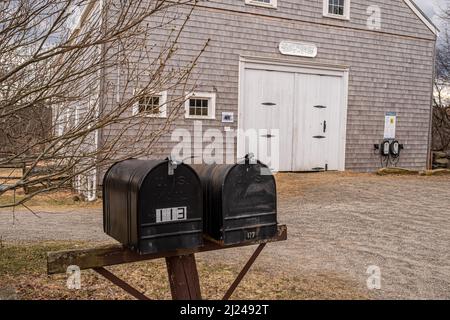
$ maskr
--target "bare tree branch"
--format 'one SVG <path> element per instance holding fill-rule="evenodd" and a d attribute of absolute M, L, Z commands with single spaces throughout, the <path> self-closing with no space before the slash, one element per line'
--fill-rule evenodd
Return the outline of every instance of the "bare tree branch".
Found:
<path fill-rule="evenodd" d="M 179 59 L 179 41 L 193 14 L 199 0 L 130 0 L 126 1 L 112 0 L 9 0 L 0 2 L 0 166 L 26 166 L 21 179 L 13 180 L 7 177 L 0 181 L 0 195 L 23 188 L 29 191 L 25 197 L 0 206 L 5 207 L 22 205 L 38 194 L 54 191 L 72 185 L 83 185 L 80 180 L 86 179 L 117 161 L 129 158 L 151 157 L 158 140 L 173 128 L 173 124 L 182 112 L 185 101 L 185 93 L 194 90 L 195 84 L 194 71 L 199 58 L 209 45 L 207 40 L 193 53 L 188 61 Z M 163 119 L 155 116 L 155 111 L 142 105 L 151 97 L 159 96 L 162 92 L 167 92 L 168 98 L 164 105 L 158 107 L 167 109 L 167 116 Z"/>
<path fill-rule="evenodd" d="M 434 86 L 433 113 L 433 123 L 432 132 L 433 138 L 432 149 L 438 151 L 445 151 L 450 149 L 450 36 L 448 28 L 443 28 L 439 38 L 435 60 L 436 76 Z M 440 9 L 440 18 L 445 27 L 450 26 L 450 4 L 445 7 Z"/>

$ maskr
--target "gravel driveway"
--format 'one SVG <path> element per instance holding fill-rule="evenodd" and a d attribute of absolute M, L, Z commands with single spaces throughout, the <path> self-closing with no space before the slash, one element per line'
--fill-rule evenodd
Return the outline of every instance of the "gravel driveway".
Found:
<path fill-rule="evenodd" d="M 332 275 L 352 282 L 356 287 L 367 291 L 368 267 L 377 266 L 381 272 L 381 290 L 369 291 L 370 296 L 380 299 L 406 299 L 410 298 L 427 299 L 450 299 L 450 177 L 381 177 L 365 174 L 325 173 L 321 174 L 283 174 L 278 177 L 280 222 L 288 225 L 289 241 L 282 243 L 270 244 L 254 267 L 270 272 L 294 275 Z M 0 236 L 5 241 L 73 240 L 107 242 L 111 240 L 102 233 L 102 218 L 100 210 L 53 213 L 40 213 L 40 219 L 25 211 L 17 211 L 14 225 L 11 212 L 0 212 Z M 198 258 L 219 260 L 242 264 L 251 252 L 251 247 L 203 254 Z"/>

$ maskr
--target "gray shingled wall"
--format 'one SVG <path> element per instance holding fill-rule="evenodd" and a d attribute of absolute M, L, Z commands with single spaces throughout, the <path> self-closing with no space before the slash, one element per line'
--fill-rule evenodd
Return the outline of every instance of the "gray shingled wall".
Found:
<path fill-rule="evenodd" d="M 402 0 L 381 0 L 369 2 L 380 6 L 382 10 L 382 29 L 378 31 L 368 30 L 366 26 L 367 14 L 367 1 L 351 0 L 351 21 L 343 21 L 322 17 L 322 0 L 308 1 L 278 0 L 279 9 L 262 8 L 244 5 L 244 0 L 214 0 L 197 8 L 192 16 L 180 41 L 180 49 L 173 64 L 181 64 L 192 59 L 202 43 L 211 38 L 210 46 L 201 58 L 194 74 L 197 79 L 198 91 L 217 92 L 216 120 L 202 120 L 205 128 L 222 128 L 230 124 L 221 124 L 221 112 L 232 111 L 237 115 L 239 83 L 239 56 L 272 58 L 301 63 L 309 62 L 349 66 L 350 70 L 348 113 L 346 170 L 369 171 L 380 167 L 379 157 L 374 154 L 373 145 L 383 138 L 385 112 L 394 111 L 398 113 L 397 137 L 406 146 L 399 165 L 405 167 L 422 169 L 426 167 L 432 82 L 433 59 L 435 36 L 419 19 Z M 318 47 L 318 55 L 315 59 L 283 57 L 278 50 L 278 43 L 283 40 L 301 41 L 315 43 Z M 167 156 L 174 144 L 168 135 L 162 138 L 152 157 Z M 165 30 L 157 30 L 147 41 L 151 44 L 157 44 L 165 38 Z M 180 118 L 174 124 L 177 128 L 184 127 L 191 131 L 194 120 Z M 116 72 L 112 71 L 107 81 L 114 83 Z M 111 101 L 113 92 L 109 90 L 106 94 Z M 129 132 L 131 140 L 134 132 Z M 237 128 L 236 122 L 232 127 Z"/>

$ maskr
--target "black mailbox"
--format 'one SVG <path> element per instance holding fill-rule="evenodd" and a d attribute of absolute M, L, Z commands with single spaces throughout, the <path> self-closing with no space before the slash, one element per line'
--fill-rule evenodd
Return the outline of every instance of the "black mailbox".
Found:
<path fill-rule="evenodd" d="M 245 163 L 232 165 L 197 165 L 193 166 L 199 175 L 203 186 L 204 212 L 204 232 L 210 237 L 226 245 L 242 243 L 254 240 L 262 240 L 274 237 L 277 231 L 277 206 L 276 183 L 274 177 L 267 166 L 259 162 L 252 164 L 247 159 Z"/>
<path fill-rule="evenodd" d="M 174 251 L 180 249 L 196 248 L 202 245 L 203 223 L 202 219 L 203 211 L 201 182 L 196 172 L 190 167 L 184 164 L 177 164 L 169 160 L 161 161 L 127 160 L 116 164 L 109 169 L 105 175 L 103 185 L 104 229 L 106 233 L 128 247 L 142 254 Z"/>

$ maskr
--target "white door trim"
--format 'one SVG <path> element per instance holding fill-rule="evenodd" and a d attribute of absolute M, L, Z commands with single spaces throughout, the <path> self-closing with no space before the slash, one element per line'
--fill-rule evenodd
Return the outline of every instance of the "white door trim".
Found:
<path fill-rule="evenodd" d="M 343 72 L 343 78 L 341 91 L 342 93 L 341 103 L 342 103 L 341 122 L 340 134 L 341 140 L 340 144 L 339 169 L 341 171 L 345 171 L 346 153 L 347 131 L 347 125 L 348 115 L 347 117 L 348 109 L 348 96 L 349 74 L 349 69 Z"/>
<path fill-rule="evenodd" d="M 348 65 L 320 63 L 311 61 L 304 61 L 296 63 L 291 60 L 273 58 L 261 57 L 253 56 L 255 57 L 245 56 L 240 56 L 239 60 L 241 63 L 258 64 L 273 66 L 282 66 L 296 68 L 302 68 L 322 70 L 329 71 L 347 71 L 351 68 Z M 296 70 L 292 72 L 297 72 Z"/>
<path fill-rule="evenodd" d="M 251 68 L 251 69 L 268 70 L 306 74 L 325 75 L 342 77 L 342 85 L 341 92 L 342 102 L 341 100 L 342 109 L 340 123 L 340 127 L 339 164 L 339 171 L 345 171 L 347 126 L 348 98 L 349 72 L 349 66 L 312 63 L 295 63 L 277 59 L 242 57 L 241 55 L 239 62 L 239 81 L 238 104 L 238 118 L 237 123 L 239 131 L 243 130 L 244 117 L 243 106 L 244 102 L 243 95 L 243 90 L 245 82 L 245 70 Z M 238 136 L 237 157 L 241 157 L 245 148 L 242 142 L 242 137 Z"/>

